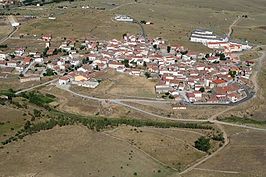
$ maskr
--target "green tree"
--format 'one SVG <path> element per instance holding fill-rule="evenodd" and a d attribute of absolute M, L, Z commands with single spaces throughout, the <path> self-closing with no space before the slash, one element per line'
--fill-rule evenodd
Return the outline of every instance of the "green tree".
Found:
<path fill-rule="evenodd" d="M 36 109 L 33 110 L 33 115 L 36 117 L 40 117 L 41 115 L 41 111 L 40 111 Z"/>
<path fill-rule="evenodd" d="M 144 74 L 146 78 L 150 78 L 151 76 L 151 74 L 149 72 L 145 72 Z"/>
<path fill-rule="evenodd" d="M 46 72 L 45 76 L 52 76 L 56 73 L 53 72 L 55 71 L 49 68 L 46 70 Z"/>
<path fill-rule="evenodd" d="M 42 56 L 45 57 L 47 57 L 47 52 L 49 49 L 49 47 L 46 47 L 43 52 Z"/>
<path fill-rule="evenodd" d="M 205 93 L 205 89 L 206 88 L 202 87 L 198 90 L 203 93 L 204 91 Z"/>
<path fill-rule="evenodd" d="M 30 121 L 27 121 L 24 126 L 25 131 L 26 130 L 29 129 L 31 125 Z"/>
<path fill-rule="evenodd" d="M 147 67 L 147 63 L 144 61 L 143 63 L 143 67 L 147 68 L 145 67 Z"/>
<path fill-rule="evenodd" d="M 209 152 L 208 151 L 211 147 L 210 143 L 210 139 L 208 138 L 206 138 L 202 136 L 197 140 L 195 142 L 195 148 L 197 148 L 197 149 L 205 152 Z"/>
<path fill-rule="evenodd" d="M 225 54 L 222 53 L 218 56 L 220 56 L 220 60 L 226 60 Z"/>
<path fill-rule="evenodd" d="M 122 61 L 122 64 L 124 64 L 124 66 L 128 68 L 129 66 L 129 61 L 130 60 L 126 59 Z"/>
<path fill-rule="evenodd" d="M 53 55 L 57 55 L 59 51 L 56 49 L 54 49 L 53 54 Z"/>
<path fill-rule="evenodd" d="M 167 51 L 169 54 L 171 50 L 171 46 L 167 46 Z"/>
<path fill-rule="evenodd" d="M 236 74 L 236 71 L 229 71 L 229 73 L 227 74 L 231 75 L 232 78 L 235 78 Z"/>

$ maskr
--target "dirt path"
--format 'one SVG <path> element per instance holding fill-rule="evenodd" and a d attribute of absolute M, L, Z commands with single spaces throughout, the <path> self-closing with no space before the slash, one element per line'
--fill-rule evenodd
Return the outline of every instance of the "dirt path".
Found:
<path fill-rule="evenodd" d="M 189 172 L 194 169 L 198 166 L 205 162 L 216 155 L 226 147 L 229 143 L 229 139 L 227 134 L 223 126 L 219 124 L 215 124 L 222 132 L 224 137 L 224 141 L 223 146 L 222 146 L 217 150 L 213 153 L 205 158 L 199 161 L 190 167 L 180 173 L 179 174 L 181 175 L 186 173 Z"/>
<path fill-rule="evenodd" d="M 41 84 L 30 87 L 29 88 L 18 91 L 15 93 L 17 95 L 24 92 L 30 91 L 37 88 L 48 85 L 49 84 L 56 82 L 58 79 L 58 78 L 51 80 Z"/>
<path fill-rule="evenodd" d="M 254 91 L 256 92 L 256 96 L 260 97 L 258 98 L 260 99 L 264 99 L 263 95 L 262 94 L 258 94 L 259 90 L 258 79 L 258 73 L 261 72 L 262 66 L 262 61 L 266 59 L 266 51 L 262 51 L 259 53 L 263 54 L 257 59 L 256 60 L 258 61 L 255 68 L 255 72 L 254 70 L 252 77 L 251 75 L 251 78 L 250 78 L 253 83 L 254 87 Z"/>
<path fill-rule="evenodd" d="M 133 144 L 131 144 L 127 141 L 123 139 L 110 134 L 107 132 L 102 132 L 102 134 L 103 134 L 112 138 L 113 138 L 122 142 L 125 142 L 130 145 L 135 149 L 142 152 L 142 153 L 156 162 L 167 168 L 168 168 L 168 167 L 177 172 L 179 172 L 179 170 L 173 167 L 168 166 L 168 165 L 154 157 L 147 153 L 146 152 L 135 145 Z"/>
<path fill-rule="evenodd" d="M 122 4 L 111 9 L 108 11 L 113 11 L 118 9 L 122 7 L 124 7 L 130 5 L 136 4 L 136 2 L 131 2 L 133 3 L 128 3 Z"/>
<path fill-rule="evenodd" d="M 6 41 L 11 37 L 12 37 L 13 34 L 17 32 L 18 28 L 17 27 L 13 27 L 13 29 L 7 36 L 0 40 L 0 44 L 4 43 Z"/>
<path fill-rule="evenodd" d="M 242 19 L 241 16 L 238 16 L 236 20 L 229 26 L 229 30 L 227 35 L 228 37 L 229 38 L 230 38 L 233 32 L 233 28 L 232 30 L 233 26 L 234 26 Z"/>

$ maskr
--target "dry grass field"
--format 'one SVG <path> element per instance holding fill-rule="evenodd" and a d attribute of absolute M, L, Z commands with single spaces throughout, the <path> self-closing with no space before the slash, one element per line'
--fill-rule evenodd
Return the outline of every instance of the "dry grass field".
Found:
<path fill-rule="evenodd" d="M 22 25 L 17 34 L 21 33 L 39 36 L 43 34 L 52 34 L 54 38 L 71 37 L 79 38 L 92 37 L 105 40 L 115 38 L 120 39 L 125 32 L 135 33 L 139 33 L 140 29 L 137 25 L 128 23 L 119 23 L 110 19 L 117 14 L 127 14 L 139 20 L 151 21 L 155 24 L 144 26 L 146 32 L 149 37 L 163 37 L 172 44 L 178 43 L 197 51 L 208 51 L 208 49 L 199 44 L 191 43 L 188 40 L 191 31 L 196 28 L 207 28 L 212 30 L 219 34 L 223 34 L 227 33 L 229 25 L 235 20 L 237 15 L 247 14 L 248 18 L 243 20 L 234 27 L 234 32 L 233 37 L 248 40 L 255 44 L 266 43 L 265 38 L 261 37 L 266 34 L 263 26 L 265 26 L 265 1 L 261 0 L 234 0 L 229 2 L 224 0 L 214 0 L 210 1 L 200 0 L 187 0 L 189 1 L 173 0 L 158 1 L 150 0 L 139 0 L 136 4 L 130 0 L 125 0 L 101 1 L 93 0 L 91 1 L 75 1 L 71 3 L 67 2 L 46 5 L 41 7 L 32 7 L 12 9 L 11 12 L 18 12 L 22 15 L 35 15 L 39 18 L 27 21 L 22 21 Z M 48 20 L 49 14 L 53 14 L 57 20 Z M 68 9 L 59 9 L 56 7 L 64 5 L 68 6 Z M 105 10 L 97 10 L 92 8 L 99 7 L 105 8 Z M 82 9 L 81 6 L 90 6 L 90 9 Z"/>
<path fill-rule="evenodd" d="M 4 43 L 8 45 L 8 49 L 9 51 L 13 51 L 19 48 L 26 48 L 26 51 L 29 52 L 43 51 L 43 50 L 45 47 L 45 42 L 40 40 L 34 39 L 20 38 L 22 39 L 9 39 Z"/>
<path fill-rule="evenodd" d="M 18 177 L 25 176 L 46 177 L 72 176 L 115 177 L 130 177 L 134 176 L 153 177 L 179 177 L 178 171 L 187 168 L 207 154 L 197 150 L 193 146 L 195 140 L 201 136 L 211 133 L 205 130 L 171 129 L 163 129 L 147 127 L 138 128 L 127 126 L 120 126 L 116 129 L 99 132 L 92 131 L 82 126 L 76 126 L 57 127 L 28 136 L 23 139 L 0 147 L 0 176 L 6 177 L 11 176 Z M 227 33 L 229 25 L 235 20 L 238 15 L 247 14 L 248 18 L 243 19 L 233 27 L 233 38 L 247 40 L 255 44 L 266 44 L 265 32 L 266 0 L 162 0 L 140 0 L 136 3 L 131 0 L 113 0 L 101 1 L 97 0 L 79 1 L 48 4 L 41 7 L 22 7 L 10 10 L 10 14 L 20 12 L 19 20 L 22 24 L 15 36 L 22 34 L 29 34 L 23 40 L 10 39 L 5 42 L 12 49 L 19 47 L 27 47 L 28 51 L 44 49 L 44 42 L 35 39 L 32 35 L 37 35 L 36 39 L 45 34 L 53 34 L 53 45 L 57 47 L 63 37 L 83 38 L 90 37 L 106 40 L 114 38 L 120 39 L 125 32 L 140 33 L 139 27 L 134 24 L 116 22 L 111 19 L 117 14 L 127 14 L 139 20 L 152 21 L 154 25 L 143 25 L 148 37 L 163 37 L 171 44 L 181 44 L 193 50 L 204 52 L 209 50 L 199 44 L 189 43 L 189 35 L 194 28 L 208 28 L 219 34 Z M 223 150 L 182 177 L 264 177 L 266 173 L 266 132 L 225 126 L 230 142 Z M 53 84 L 46 87 L 38 88 L 40 92 L 55 95 L 59 104 L 57 110 L 78 115 L 113 118 L 160 119 L 153 116 L 138 112 L 119 105 L 83 99 L 56 88 Z M 102 81 L 96 89 L 86 89 L 74 86 L 70 88 L 82 94 L 104 98 L 123 98 L 136 97 L 155 98 L 154 86 L 156 82 L 146 79 L 108 71 L 102 77 Z M 128 104 L 159 115 L 176 118 L 205 119 L 227 108 L 224 107 L 191 106 L 184 110 L 173 111 L 171 104 L 164 104 L 125 102 Z M 260 88 L 255 98 L 237 107 L 222 115 L 223 117 L 232 115 L 245 116 L 258 120 L 265 120 L 266 106 L 266 62 L 264 60 L 261 72 L 257 75 Z M 14 105 L 10 106 L 0 106 L 0 141 L 11 136 L 32 117 L 28 114 L 35 108 L 40 110 L 45 109 L 29 104 L 29 108 L 16 109 Z M 19 83 L 17 75 L 12 74 L 8 79 L 0 79 L 0 91 L 9 88 L 17 90 L 34 85 L 39 83 Z M 11 29 L 4 17 L 0 17 L 0 38 L 8 34 Z M 240 58 L 248 60 L 258 57 L 258 52 L 248 52 Z M 82 5 L 93 7 L 104 7 L 106 10 L 82 9 Z M 26 20 L 23 15 L 37 15 L 36 19 Z M 43 115 L 34 122 L 47 118 L 49 112 L 43 111 Z M 212 147 L 212 153 L 218 147 L 218 143 L 211 141 Z M 58 9 L 57 6 L 67 5 L 69 9 Z M 48 20 L 48 16 L 53 14 L 57 20 Z"/>
<path fill-rule="evenodd" d="M 61 111 L 86 116 L 99 116 L 115 118 L 126 118 L 147 119 L 157 119 L 156 117 L 141 113 L 124 107 L 119 105 L 111 104 L 107 102 L 99 102 L 91 100 L 86 100 L 76 96 L 74 96 L 53 86 L 49 86 L 39 89 L 39 91 L 43 93 L 48 93 L 52 94 L 57 97 L 57 101 L 59 104 L 59 106 L 55 108 Z"/>
<path fill-rule="evenodd" d="M 202 170 L 194 170 L 182 176 L 187 177 L 193 177 L 196 175 L 199 177 L 252 177 L 250 176 L 264 177 L 266 173 L 266 165 L 265 167 L 266 162 L 265 153 L 266 145 L 265 132 L 259 132 L 251 130 L 242 129 L 229 127 L 226 127 L 226 131 L 230 132 L 229 138 L 230 136 L 230 144 L 220 153 L 201 165 L 197 167 Z M 223 171 L 229 171 L 227 172 L 221 172 Z M 235 173 L 229 173 L 233 171 Z"/>
<path fill-rule="evenodd" d="M 5 138 L 13 134 L 20 128 L 24 126 L 25 121 L 29 119 L 29 116 L 27 115 L 23 115 L 24 112 L 12 107 L 4 106 L 1 105 L 0 108 L 0 113 L 1 111 L 0 118 L 0 123 L 1 121 L 0 128 L 0 140 L 7 139 Z"/>
<path fill-rule="evenodd" d="M 206 134 L 206 132 L 202 133 L 199 133 L 195 131 L 191 131 L 184 129 L 165 129 L 149 128 L 145 127 L 139 128 L 130 127 L 126 126 L 123 126 L 109 132 L 107 133 L 113 136 L 129 143 L 133 145 L 142 150 L 161 162 L 169 166 L 177 169 L 182 170 L 192 164 L 196 160 L 202 157 L 207 154 L 197 150 L 193 147 L 194 141 L 201 136 Z"/>
<path fill-rule="evenodd" d="M 214 112 L 219 112 L 229 107 L 225 106 L 187 106 L 185 110 L 173 110 L 174 105 L 173 105 L 169 103 L 153 103 L 137 101 L 132 102 L 126 101 L 125 103 L 127 104 L 146 111 L 151 112 L 155 114 L 167 117 L 177 118 L 188 119 L 206 119 L 212 116 Z"/>
<path fill-rule="evenodd" d="M 102 81 L 98 87 L 94 89 L 82 88 L 83 87 L 73 86 L 72 85 L 71 90 L 73 90 L 83 94 L 89 94 L 90 96 L 94 96 L 102 98 L 114 98 L 112 97 L 119 98 L 136 97 L 155 98 L 155 89 L 154 87 L 156 83 L 157 82 L 146 79 L 143 77 L 136 77 L 124 74 L 119 73 L 111 70 L 108 70 L 105 74 L 101 76 Z"/>
<path fill-rule="evenodd" d="M 102 133 L 93 132 L 84 127 L 76 126 L 67 126 L 69 127 L 58 128 L 32 135 L 25 138 L 24 141 L 20 141 L 9 145 L 0 150 L 0 169 L 2 177 L 11 176 L 17 177 L 26 176 L 30 176 L 43 177 L 47 176 L 51 177 L 68 176 L 99 176 L 106 177 L 111 176 L 121 177 L 134 176 L 135 172 L 137 176 L 154 177 L 160 177 L 167 176 L 173 173 L 172 170 L 163 166 L 146 155 L 141 151 L 135 148 L 131 145 L 113 138 Z"/>
<path fill-rule="evenodd" d="M 253 43 L 258 44 L 265 44 L 266 42 L 265 38 L 266 28 L 265 30 L 266 22 L 265 23 L 266 14 L 264 13 L 260 13 L 252 12 L 254 13 L 249 13 L 249 18 L 245 19 L 241 21 L 234 27 L 234 31 L 233 36 L 236 38 L 243 39 L 245 40 L 246 39 Z"/>
<path fill-rule="evenodd" d="M 10 24 L 7 19 L 8 18 L 2 17 L 0 15 L 0 39 L 1 39 L 7 35 L 12 31 L 12 28 Z"/>
<path fill-rule="evenodd" d="M 255 51 L 248 51 L 244 53 L 245 54 L 240 55 L 240 59 L 243 61 L 251 61 L 256 59 L 260 57 L 261 55 L 259 52 Z"/>
<path fill-rule="evenodd" d="M 20 82 L 18 78 L 18 74 L 9 74 L 7 78 L 2 79 L 1 77 L 0 82 L 0 91 L 3 90 L 11 89 L 16 90 L 14 91 L 20 90 L 34 86 L 39 84 L 42 83 L 49 81 L 52 78 L 42 78 L 42 80 L 38 82 L 39 81 L 33 81 L 22 83 Z"/>

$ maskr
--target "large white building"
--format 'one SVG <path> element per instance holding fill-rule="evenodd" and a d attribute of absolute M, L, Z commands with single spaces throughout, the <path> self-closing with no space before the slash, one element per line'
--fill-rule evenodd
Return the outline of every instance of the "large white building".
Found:
<path fill-rule="evenodd" d="M 196 42 L 201 43 L 209 48 L 214 49 L 221 49 L 225 51 L 223 52 L 239 52 L 244 50 L 248 50 L 252 48 L 252 46 L 251 46 L 246 42 L 237 41 L 229 40 L 228 37 L 221 37 L 214 34 L 213 33 L 212 31 L 201 29 L 197 29 L 193 31 L 190 37 L 190 41 L 192 42 Z"/>
<path fill-rule="evenodd" d="M 214 34 L 213 33 L 212 31 L 201 29 L 197 29 L 193 31 L 190 37 L 190 41 L 192 42 L 196 42 L 201 43 L 205 45 L 207 45 L 207 43 L 212 42 L 227 42 L 228 40 L 228 38 L 226 37 L 223 38 L 223 37 L 218 36 Z"/>
<path fill-rule="evenodd" d="M 133 19 L 131 17 L 124 15 L 116 15 L 115 18 L 116 21 L 129 22 L 133 22 Z"/>

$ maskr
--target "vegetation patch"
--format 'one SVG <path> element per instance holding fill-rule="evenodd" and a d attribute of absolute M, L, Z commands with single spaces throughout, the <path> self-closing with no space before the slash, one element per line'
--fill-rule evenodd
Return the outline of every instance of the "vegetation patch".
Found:
<path fill-rule="evenodd" d="M 138 127 L 144 127 L 142 126 L 161 128 L 172 128 L 170 127 L 179 128 L 204 129 L 211 130 L 213 130 L 213 126 L 201 124 L 191 123 L 168 122 L 153 121 L 151 120 L 125 119 L 118 119 L 96 118 L 73 117 L 66 117 L 62 115 L 56 118 L 52 118 L 46 121 L 40 122 L 34 124 L 28 120 L 25 124 L 23 128 L 17 132 L 15 136 L 11 137 L 1 143 L 4 145 L 22 138 L 28 135 L 39 132 L 42 130 L 48 130 L 53 128 L 56 126 L 61 126 L 81 124 L 87 127 L 92 130 L 99 131 L 106 128 L 111 127 L 116 127 L 120 125 L 128 125 Z"/>
<path fill-rule="evenodd" d="M 197 149 L 205 152 L 209 152 L 207 151 L 211 148 L 210 139 L 208 138 L 204 138 L 206 137 L 202 136 L 197 140 L 195 142 L 195 148 L 197 148 Z"/>
<path fill-rule="evenodd" d="M 230 117 L 225 117 L 227 118 L 218 119 L 221 121 L 233 123 L 243 124 L 247 124 L 262 125 L 266 125 L 266 121 L 262 121 L 251 119 L 246 117 L 242 117 L 232 116 Z"/>
<path fill-rule="evenodd" d="M 0 95 L 2 95 L 7 96 L 11 98 L 11 97 L 15 97 L 15 91 L 12 89 L 8 89 L 6 90 L 2 90 L 0 91 Z"/>
<path fill-rule="evenodd" d="M 24 93 L 20 94 L 20 96 L 25 98 L 29 100 L 29 102 L 37 105 L 43 107 L 47 106 L 48 104 L 54 101 L 55 97 L 53 95 L 47 94 L 45 95 L 38 92 L 26 92 L 28 93 Z"/>

